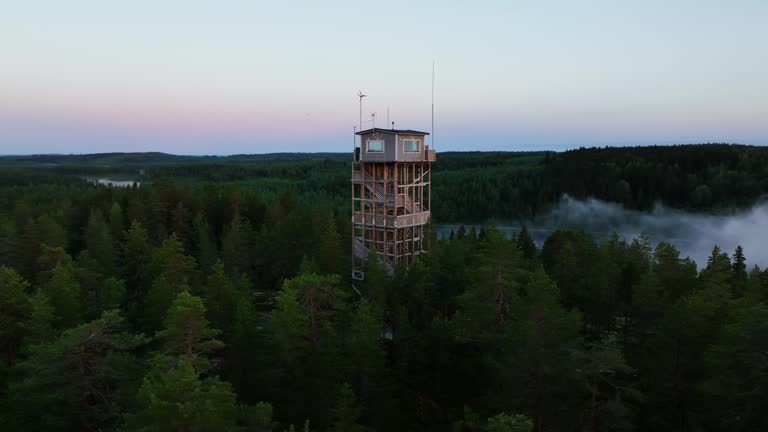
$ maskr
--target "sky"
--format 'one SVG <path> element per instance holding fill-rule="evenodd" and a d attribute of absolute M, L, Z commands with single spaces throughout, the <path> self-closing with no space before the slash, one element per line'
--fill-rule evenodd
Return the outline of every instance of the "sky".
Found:
<path fill-rule="evenodd" d="M 365 91 L 363 128 L 371 128 L 371 113 L 376 113 L 376 126 L 387 127 L 389 118 L 398 127 L 430 131 L 432 62 L 435 66 L 435 142 L 436 150 L 560 150 L 582 146 L 633 145 L 721 142 L 768 145 L 768 0 L 450 1 L 258 1 L 136 0 L 120 2 L 72 0 L 0 0 L 0 154 L 154 151 L 184 154 L 350 151 L 359 117 L 357 91 Z"/>

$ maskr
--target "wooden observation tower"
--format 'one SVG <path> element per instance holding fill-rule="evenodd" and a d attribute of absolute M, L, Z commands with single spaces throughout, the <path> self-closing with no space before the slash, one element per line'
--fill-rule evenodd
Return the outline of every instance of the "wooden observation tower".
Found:
<path fill-rule="evenodd" d="M 352 167 L 352 229 L 353 255 L 352 278 L 358 280 L 363 280 L 365 263 L 372 252 L 391 275 L 396 265 L 410 266 L 420 254 L 425 253 L 425 226 L 430 220 L 431 186 L 431 163 L 436 160 L 436 152 L 425 144 L 428 133 L 410 130 L 382 129 L 375 128 L 355 133 L 360 137 L 355 144 Z"/>

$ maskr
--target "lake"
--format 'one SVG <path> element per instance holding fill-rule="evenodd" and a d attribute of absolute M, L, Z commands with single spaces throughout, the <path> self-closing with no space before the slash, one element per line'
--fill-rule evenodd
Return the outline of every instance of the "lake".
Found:
<path fill-rule="evenodd" d="M 105 186 L 120 187 L 131 187 L 135 184 L 140 187 L 141 182 L 133 180 L 116 180 L 105 178 L 100 178 L 98 179 L 87 179 L 90 181 L 97 184 Z"/>

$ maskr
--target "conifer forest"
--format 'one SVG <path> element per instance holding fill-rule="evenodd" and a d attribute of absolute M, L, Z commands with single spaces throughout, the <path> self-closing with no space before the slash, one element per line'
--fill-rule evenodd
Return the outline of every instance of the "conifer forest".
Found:
<path fill-rule="evenodd" d="M 710 213 L 752 206 L 768 192 L 768 148 L 707 143 L 693 146 L 593 148 L 563 152 L 497 153 L 487 152 L 441 153 L 433 166 L 432 224 L 451 223 L 459 227 L 441 236 L 431 228 L 428 254 L 409 268 L 389 273 L 371 258 L 363 281 L 351 281 L 350 155 L 337 153 L 184 157 L 156 153 L 0 157 L 0 431 L 335 431 L 578 432 L 619 431 L 764 431 L 768 426 L 768 272 L 750 262 L 750 250 L 713 248 L 707 262 L 693 262 L 668 239 L 592 234 L 567 226 L 536 242 L 523 222 L 544 212 L 564 195 L 609 201 L 637 211 L 648 211 L 657 203 L 689 212 Z M 522 221 L 513 236 L 498 229 L 495 221 Z M 127 187 L 97 183 L 105 178 L 127 182 Z"/>

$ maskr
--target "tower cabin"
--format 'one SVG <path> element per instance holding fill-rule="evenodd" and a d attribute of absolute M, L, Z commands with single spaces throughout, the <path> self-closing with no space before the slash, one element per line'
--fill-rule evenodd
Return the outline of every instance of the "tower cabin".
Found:
<path fill-rule="evenodd" d="M 392 274 L 397 265 L 410 266 L 419 255 L 426 253 L 425 228 L 430 219 L 431 189 L 431 163 L 436 160 L 436 152 L 425 143 L 428 133 L 412 130 L 382 129 L 375 128 L 358 132 L 359 139 L 354 148 L 352 168 L 352 229 L 353 255 L 352 278 L 362 280 L 367 259 L 374 256 L 388 273 Z"/>

